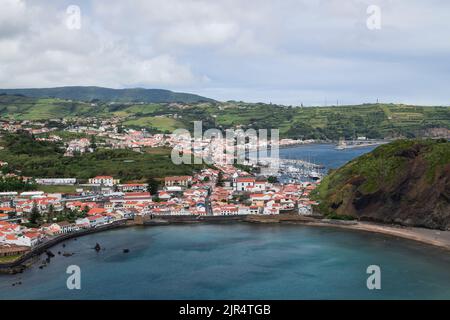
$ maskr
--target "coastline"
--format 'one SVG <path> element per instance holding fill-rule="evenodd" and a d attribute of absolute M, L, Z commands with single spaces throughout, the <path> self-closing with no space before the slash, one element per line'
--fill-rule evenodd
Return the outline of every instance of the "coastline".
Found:
<path fill-rule="evenodd" d="M 16 260 L 4 263 L 0 263 L 0 274 L 14 274 L 23 272 L 27 268 L 37 261 L 37 258 L 42 254 L 46 252 L 54 246 L 64 241 L 75 238 L 90 234 L 96 233 L 117 228 L 121 228 L 125 227 L 130 226 L 126 221 L 116 221 L 118 222 L 107 225 L 102 226 L 95 228 L 84 230 L 78 232 L 65 234 L 52 239 L 46 242 L 40 244 L 35 247 L 30 251 L 21 256 Z"/>
<path fill-rule="evenodd" d="M 355 225 L 335 225 L 339 227 L 352 230 L 376 233 L 407 239 L 422 243 L 439 247 L 450 251 L 450 231 L 446 231 L 414 227 L 405 227 L 382 225 L 365 222 L 359 222 Z M 329 224 L 325 225 L 329 227 Z"/>
<path fill-rule="evenodd" d="M 117 223 L 66 235 L 61 236 L 44 243 L 14 261 L 6 263 L 0 263 L 0 274 L 13 274 L 22 272 L 36 262 L 38 256 L 44 253 L 52 247 L 66 240 L 113 229 L 134 226 L 140 226 L 145 227 L 184 224 L 209 223 L 215 224 L 220 223 L 286 224 L 316 227 L 332 227 L 363 232 L 376 233 L 410 240 L 438 247 L 443 249 L 450 250 L 450 231 L 445 231 L 423 228 L 381 224 L 369 222 L 353 221 L 329 220 L 296 215 L 283 214 L 276 216 L 202 216 L 197 217 L 191 216 L 163 216 L 150 220 L 120 221 Z"/>
<path fill-rule="evenodd" d="M 263 221 L 247 221 L 251 222 L 295 224 L 320 227 L 332 227 L 351 230 L 381 234 L 411 240 L 422 243 L 439 247 L 450 251 L 450 231 L 445 231 L 434 229 L 429 229 L 417 227 L 409 227 L 397 225 L 390 225 L 372 222 L 356 221 L 331 220 L 301 217 L 302 219 L 296 219 L 294 215 L 289 218 L 285 217 L 286 218 L 272 219 L 266 219 Z"/>

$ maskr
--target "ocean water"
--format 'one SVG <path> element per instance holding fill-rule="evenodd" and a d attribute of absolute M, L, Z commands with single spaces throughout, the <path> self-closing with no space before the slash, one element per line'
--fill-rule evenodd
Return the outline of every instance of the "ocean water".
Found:
<path fill-rule="evenodd" d="M 305 145 L 302 145 L 290 148 L 284 148 L 279 150 L 279 157 L 285 159 L 300 159 L 324 165 L 326 169 L 335 169 L 343 165 L 347 162 L 365 153 L 372 151 L 376 147 L 372 146 L 351 149 L 339 150 L 335 149 L 336 145 L 330 144 L 309 144 Z"/>
<path fill-rule="evenodd" d="M 20 275 L 0 275 L 0 299 L 351 299 L 450 299 L 450 256 L 447 251 L 407 240 L 362 232 L 320 227 L 310 227 L 298 225 L 199 224 L 190 225 L 147 227 L 136 227 L 109 231 L 66 241 L 64 249 L 61 244 L 51 249 L 54 253 L 67 251 L 75 254 L 70 257 L 56 256 L 46 268 L 40 270 L 37 264 Z M 69 265 L 78 265 L 81 270 L 81 290 L 69 290 L 66 285 L 67 277 L 66 270 Z M 369 265 L 378 265 L 381 269 L 381 290 L 368 290 L 366 284 L 368 275 L 366 271 Z M 97 242 L 105 249 L 97 253 L 93 248 Z M 122 249 L 129 249 L 130 253 L 124 253 Z M 13 286 L 17 281 L 23 284 Z"/>

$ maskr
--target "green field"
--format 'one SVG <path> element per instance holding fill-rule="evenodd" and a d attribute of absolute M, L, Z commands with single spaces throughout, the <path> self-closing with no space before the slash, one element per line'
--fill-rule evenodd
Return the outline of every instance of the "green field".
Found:
<path fill-rule="evenodd" d="M 21 255 L 13 255 L 11 256 L 0 256 L 0 263 L 9 263 L 14 261 L 21 257 Z"/>
<path fill-rule="evenodd" d="M 127 126 L 148 127 L 153 128 L 159 131 L 165 132 L 169 132 L 173 131 L 178 128 L 182 128 L 183 124 L 172 118 L 162 117 L 143 117 L 132 120 L 124 121 L 123 125 Z"/>
<path fill-rule="evenodd" d="M 76 186 L 66 185 L 38 185 L 37 188 L 38 190 L 43 191 L 46 193 L 75 193 L 77 187 Z"/>

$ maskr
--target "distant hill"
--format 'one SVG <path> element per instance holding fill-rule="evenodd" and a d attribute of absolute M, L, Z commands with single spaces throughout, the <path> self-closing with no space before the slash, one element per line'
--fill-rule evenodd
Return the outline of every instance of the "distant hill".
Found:
<path fill-rule="evenodd" d="M 410 226 L 417 226 L 445 230 L 450 228 L 450 141 L 443 139 L 438 140 L 399 140 L 379 147 L 371 152 L 351 161 L 342 167 L 330 173 L 321 183 L 313 195 L 320 202 L 319 209 L 322 213 L 332 218 L 356 218 L 361 220 L 400 224 Z"/>
<path fill-rule="evenodd" d="M 134 102 L 157 103 L 162 103 L 179 102 L 184 103 L 211 102 L 215 100 L 193 94 L 174 92 L 169 90 L 136 88 L 126 89 L 115 89 L 90 86 L 67 86 L 69 87 L 45 88 L 15 89 L 0 89 L 0 94 L 19 95 L 36 98 L 54 98 L 85 101 L 99 100 L 105 102 Z"/>
<path fill-rule="evenodd" d="M 60 118 L 83 118 L 90 117 L 101 118 L 120 117 L 125 126 L 149 129 L 153 132 L 171 132 L 177 128 L 193 129 L 193 121 L 202 120 L 202 125 L 205 130 L 212 128 L 226 129 L 239 127 L 243 129 L 279 129 L 281 138 L 329 140 L 350 139 L 363 136 L 371 139 L 394 138 L 438 137 L 450 138 L 450 107 L 442 106 L 420 106 L 397 104 L 371 104 L 304 108 L 260 103 L 230 102 L 221 102 L 183 103 L 175 104 L 164 102 L 121 102 L 111 103 L 107 101 L 49 98 L 38 98 L 21 95 L 22 88 L 14 95 L 0 92 L 0 118 L 20 120 L 44 120 Z M 143 100 L 131 90 L 139 91 L 145 89 L 126 89 L 127 94 L 126 98 L 132 100 Z"/>

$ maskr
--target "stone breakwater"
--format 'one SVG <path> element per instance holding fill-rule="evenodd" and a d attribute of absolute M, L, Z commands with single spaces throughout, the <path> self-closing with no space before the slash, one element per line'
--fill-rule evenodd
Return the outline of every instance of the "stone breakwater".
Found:
<path fill-rule="evenodd" d="M 128 225 L 126 221 L 118 221 L 107 225 L 101 226 L 95 228 L 83 230 L 76 232 L 62 235 L 40 244 L 35 247 L 30 251 L 14 261 L 6 263 L 0 263 L 0 273 L 5 273 L 10 274 L 19 273 L 32 264 L 38 256 L 44 253 L 49 249 L 55 245 L 69 239 L 78 237 L 90 234 L 113 229 L 126 226 Z"/>

